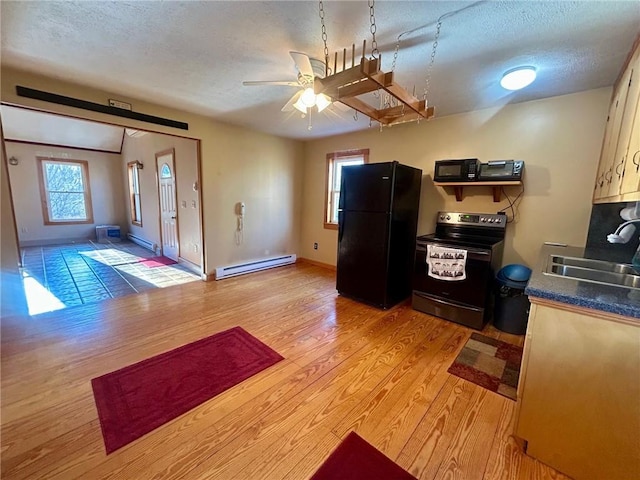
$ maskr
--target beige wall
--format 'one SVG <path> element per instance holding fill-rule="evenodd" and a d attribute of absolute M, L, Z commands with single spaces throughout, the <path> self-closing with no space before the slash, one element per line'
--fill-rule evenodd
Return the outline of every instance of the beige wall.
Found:
<path fill-rule="evenodd" d="M 337 231 L 322 228 L 325 184 L 325 157 L 328 152 L 369 147 L 371 163 L 395 160 L 424 170 L 418 230 L 420 234 L 432 233 L 437 210 L 495 213 L 509 204 L 506 200 L 494 204 L 489 187 L 465 188 L 463 201 L 457 203 L 453 194 L 433 185 L 432 178 L 435 160 L 453 158 L 478 158 L 483 162 L 499 159 L 519 159 L 525 161 L 524 185 L 526 189 L 520 204 L 516 221 L 508 225 L 503 264 L 518 263 L 533 265 L 541 244 L 546 240 L 584 246 L 588 227 L 594 179 L 602 141 L 611 89 L 604 88 L 585 92 L 452 116 L 385 129 L 381 133 L 377 127 L 366 131 L 308 142 L 305 146 L 305 163 L 303 216 L 300 256 L 332 265 L 336 265 Z M 519 191 L 519 187 L 509 187 L 506 192 L 513 198 Z M 319 250 L 313 250 L 313 242 L 319 242 Z"/>
<path fill-rule="evenodd" d="M 9 175 L 13 194 L 14 206 L 20 244 L 24 246 L 33 245 L 42 245 L 70 239 L 77 240 L 95 238 L 95 226 L 103 224 L 118 225 L 125 230 L 126 220 L 123 187 L 121 176 L 121 155 L 57 147 L 51 147 L 11 142 L 6 142 L 7 155 L 16 157 L 19 161 L 19 165 L 9 165 Z M 41 197 L 38 180 L 38 168 L 36 156 L 58 159 L 87 160 L 94 222 L 90 224 L 64 225 L 45 225 L 41 202 Z"/>
<path fill-rule="evenodd" d="M 267 250 L 270 255 L 297 252 L 300 227 L 301 182 L 303 154 L 302 143 L 250 131 L 222 123 L 206 117 L 133 99 L 122 94 L 97 90 L 13 69 L 2 68 L 1 101 L 64 114 L 201 140 L 202 182 L 202 207 L 204 219 L 205 257 L 205 273 L 212 272 L 215 267 L 264 256 Z M 112 98 L 132 103 L 134 111 L 185 122 L 190 126 L 186 131 L 20 97 L 16 93 L 16 84 L 103 104 Z M 234 204 L 241 200 L 247 202 L 247 214 L 244 244 L 240 246 L 235 245 L 234 236 L 235 225 Z M 266 225 L 268 230 L 260 230 Z"/>
<path fill-rule="evenodd" d="M 175 152 L 174 158 L 176 175 L 176 191 L 178 210 L 178 220 L 180 251 L 180 257 L 198 266 L 202 266 L 202 248 L 200 222 L 200 212 L 201 208 L 198 190 L 194 190 L 194 184 L 198 184 L 198 142 L 195 140 L 160 134 L 151 133 L 140 137 L 125 137 L 122 151 L 125 192 L 128 201 L 128 185 L 127 162 L 140 161 L 145 167 L 139 172 L 140 182 L 142 217 L 142 226 L 131 225 L 131 215 L 127 207 L 128 230 L 134 234 L 160 245 L 159 204 L 156 164 L 155 154 L 173 148 Z"/>

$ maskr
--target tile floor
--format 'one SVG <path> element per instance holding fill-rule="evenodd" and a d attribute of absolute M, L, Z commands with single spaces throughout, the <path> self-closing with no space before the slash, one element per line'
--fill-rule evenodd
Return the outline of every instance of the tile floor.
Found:
<path fill-rule="evenodd" d="M 160 288 L 200 280 L 200 276 L 180 264 L 156 266 L 151 268 L 139 263 L 154 256 L 153 252 L 129 241 L 102 244 L 89 241 L 85 243 L 22 248 L 23 267 L 22 272 L 30 315 L 58 309 L 136 293 L 155 288 Z"/>

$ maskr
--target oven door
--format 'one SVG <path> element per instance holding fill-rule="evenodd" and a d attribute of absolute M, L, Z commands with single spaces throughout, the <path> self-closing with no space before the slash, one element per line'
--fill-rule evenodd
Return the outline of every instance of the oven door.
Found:
<path fill-rule="evenodd" d="M 492 253 L 490 249 L 466 248 L 462 246 L 435 242 L 429 242 L 429 244 L 446 248 L 455 248 L 467 250 L 467 258 L 465 267 L 466 279 L 454 281 L 442 280 L 428 276 L 426 258 L 427 242 L 418 242 L 416 249 L 416 257 L 413 282 L 413 290 L 437 299 L 443 302 L 450 302 L 456 305 L 463 305 L 471 308 L 484 309 L 491 292 L 491 287 L 493 283 L 493 272 L 491 266 Z"/>

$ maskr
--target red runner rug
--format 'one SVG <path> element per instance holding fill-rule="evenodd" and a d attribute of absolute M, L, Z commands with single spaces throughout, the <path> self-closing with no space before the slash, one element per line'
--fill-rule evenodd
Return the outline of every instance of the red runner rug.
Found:
<path fill-rule="evenodd" d="M 523 351 L 521 347 L 479 334 L 473 333 L 447 372 L 516 401 L 516 394 Z"/>
<path fill-rule="evenodd" d="M 107 454 L 125 445 L 283 359 L 278 353 L 239 327 L 236 327 L 183 346 L 91 380 Z"/>
<path fill-rule="evenodd" d="M 309 480 L 416 480 L 415 478 L 375 448 L 360 437 L 354 432 L 350 432 L 340 445 L 336 448 Z"/>
<path fill-rule="evenodd" d="M 152 257 L 139 262 L 141 264 L 148 268 L 152 268 L 176 264 L 177 262 L 173 260 L 163 256 L 156 257 Z"/>

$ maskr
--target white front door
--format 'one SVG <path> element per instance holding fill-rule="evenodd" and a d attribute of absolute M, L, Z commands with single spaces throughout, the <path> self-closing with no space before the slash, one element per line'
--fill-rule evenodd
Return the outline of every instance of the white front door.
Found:
<path fill-rule="evenodd" d="M 160 221 L 162 255 L 178 262 L 179 250 L 177 223 L 176 192 L 174 150 L 156 155 L 157 170 L 159 185 Z"/>

